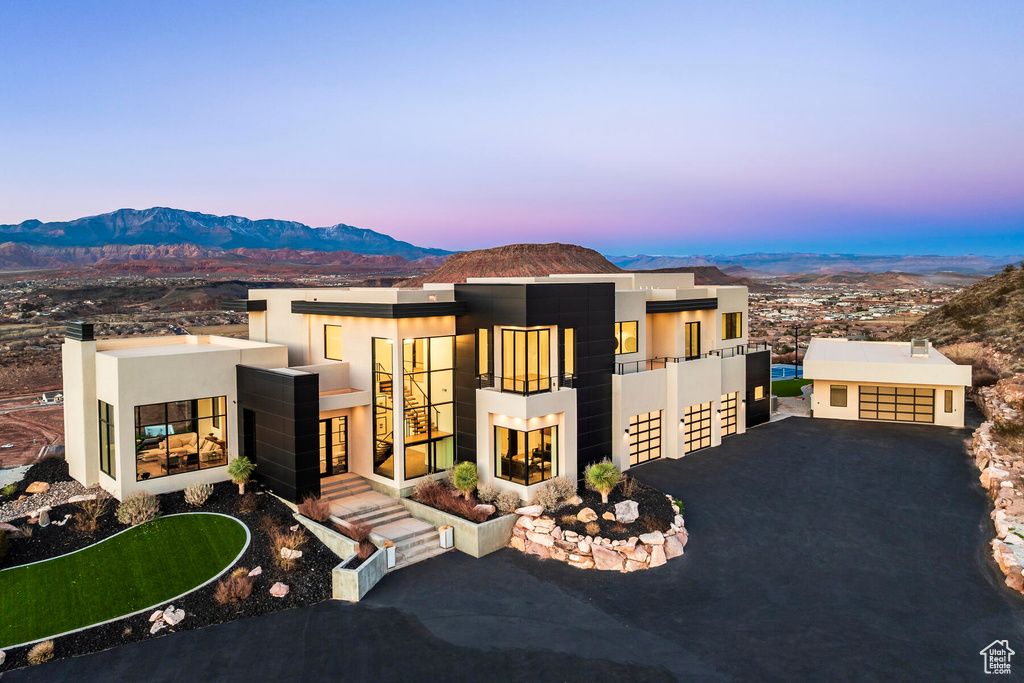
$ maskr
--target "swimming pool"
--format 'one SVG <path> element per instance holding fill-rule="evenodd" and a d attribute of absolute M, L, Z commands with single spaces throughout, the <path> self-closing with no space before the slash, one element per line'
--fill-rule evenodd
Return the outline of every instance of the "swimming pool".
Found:
<path fill-rule="evenodd" d="M 773 381 L 793 378 L 796 376 L 795 368 L 793 365 L 779 364 L 773 364 L 771 367 L 771 378 Z"/>

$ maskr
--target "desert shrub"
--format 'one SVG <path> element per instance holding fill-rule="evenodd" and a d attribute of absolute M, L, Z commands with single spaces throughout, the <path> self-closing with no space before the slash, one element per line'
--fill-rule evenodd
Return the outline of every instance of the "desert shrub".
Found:
<path fill-rule="evenodd" d="M 196 507 L 202 506 L 209 498 L 212 494 L 213 490 L 212 484 L 206 483 L 193 483 L 184 489 L 184 497 L 186 502 L 190 505 Z"/>
<path fill-rule="evenodd" d="M 630 530 L 624 523 L 619 522 L 615 522 L 609 527 L 609 531 L 612 532 L 622 534 L 626 533 Z"/>
<path fill-rule="evenodd" d="M 372 529 L 371 525 L 355 522 L 349 522 L 345 525 L 339 524 L 335 525 L 339 532 L 352 540 L 360 543 L 368 539 Z"/>
<path fill-rule="evenodd" d="M 454 467 L 444 470 L 443 476 L 438 480 L 441 484 L 451 489 L 455 489 L 454 480 Z"/>
<path fill-rule="evenodd" d="M 599 493 L 604 504 L 608 504 L 608 495 L 612 491 L 619 481 L 620 475 L 619 471 L 611 461 L 605 460 L 600 462 L 591 464 L 587 466 L 584 472 L 584 478 L 588 488 Z"/>
<path fill-rule="evenodd" d="M 369 539 L 360 540 L 357 550 L 357 557 L 362 560 L 369 558 L 377 549 L 375 545 Z"/>
<path fill-rule="evenodd" d="M 992 428 L 992 434 L 999 442 L 1017 452 L 1024 452 L 1024 423 L 1012 420 L 999 418 L 994 421 Z"/>
<path fill-rule="evenodd" d="M 684 513 L 684 505 L 681 501 L 677 500 L 673 500 L 672 503 L 678 509 L 678 514 L 683 515 Z"/>
<path fill-rule="evenodd" d="M 54 655 L 54 643 L 50 640 L 46 640 L 35 645 L 27 652 L 27 660 L 30 665 L 38 665 L 50 661 Z"/>
<path fill-rule="evenodd" d="M 464 496 L 468 500 L 477 486 L 478 480 L 477 468 L 474 462 L 461 462 L 455 468 L 453 474 L 453 484 Z"/>
<path fill-rule="evenodd" d="M 670 527 L 670 523 L 653 516 L 648 515 L 641 518 L 640 522 L 642 527 L 648 532 L 656 532 L 654 531 L 664 532 L 668 531 Z"/>
<path fill-rule="evenodd" d="M 546 509 L 552 509 L 556 507 L 561 500 L 554 488 L 549 485 L 543 485 L 537 489 L 533 503 L 541 506 Z"/>
<path fill-rule="evenodd" d="M 259 507 L 259 500 L 255 493 L 248 492 L 239 499 L 238 506 L 239 511 L 244 514 L 250 514 L 256 512 Z"/>
<path fill-rule="evenodd" d="M 428 490 L 436 486 L 443 485 L 439 480 L 425 478 L 416 482 L 414 489 L 414 497 L 419 498 L 423 492 L 427 492 L 427 495 L 430 495 Z"/>
<path fill-rule="evenodd" d="M 273 515 L 268 514 L 264 514 L 260 519 L 258 523 L 259 528 L 267 535 L 269 536 L 273 530 L 277 527 L 279 523 L 277 519 L 275 519 Z"/>
<path fill-rule="evenodd" d="M 587 535 L 596 537 L 601 532 L 600 525 L 596 522 L 592 521 L 585 525 L 585 530 Z"/>
<path fill-rule="evenodd" d="M 280 568 L 285 571 L 290 571 L 295 565 L 297 561 L 294 559 L 281 557 L 281 548 L 288 548 L 292 550 L 297 550 L 305 544 L 308 539 L 301 526 L 299 528 L 294 530 L 288 529 L 286 530 L 279 527 L 272 529 L 268 535 L 271 545 L 274 550 L 275 561 Z"/>
<path fill-rule="evenodd" d="M 465 498 L 454 495 L 450 489 L 438 482 L 431 482 L 431 485 L 419 487 L 416 498 L 417 501 L 436 509 L 451 513 L 477 523 L 484 521 L 489 516 L 486 512 L 475 509 L 476 503 L 472 498 Z"/>
<path fill-rule="evenodd" d="M 519 507 L 520 501 L 518 494 L 515 491 L 505 490 L 499 494 L 494 503 L 498 511 L 502 514 L 509 514 Z"/>
<path fill-rule="evenodd" d="M 577 484 L 576 480 L 566 476 L 558 476 L 553 478 L 548 482 L 548 486 L 557 494 L 559 500 L 563 501 L 573 497 L 577 494 Z"/>
<path fill-rule="evenodd" d="M 125 498 L 118 507 L 116 513 L 117 518 L 120 523 L 134 526 L 151 521 L 159 515 L 159 500 L 153 495 L 145 491 L 136 491 Z"/>
<path fill-rule="evenodd" d="M 95 499 L 79 501 L 75 504 L 78 510 L 73 516 L 75 528 L 81 533 L 91 535 L 97 530 L 100 520 L 106 515 L 109 510 L 110 504 L 110 498 L 100 493 Z"/>
<path fill-rule="evenodd" d="M 321 523 L 325 522 L 329 519 L 331 512 L 331 500 L 310 495 L 305 498 L 298 506 L 298 512 L 310 519 Z"/>
<path fill-rule="evenodd" d="M 13 497 L 17 491 L 17 486 L 13 483 L 4 486 L 0 489 L 0 493 L 6 497 Z"/>
<path fill-rule="evenodd" d="M 623 495 L 625 498 L 629 499 L 633 497 L 636 484 L 636 478 L 627 474 L 622 476 L 621 480 L 619 485 Z"/>
<path fill-rule="evenodd" d="M 493 503 L 501 493 L 501 491 L 497 486 L 489 482 L 478 486 L 477 491 L 477 498 L 483 503 Z"/>
<path fill-rule="evenodd" d="M 574 514 L 563 515 L 560 519 L 560 524 L 564 527 L 572 526 L 578 522 L 578 517 Z"/>
<path fill-rule="evenodd" d="M 229 576 L 219 581 L 215 589 L 214 598 L 218 604 L 225 605 L 237 603 L 248 598 L 252 591 L 254 583 L 253 577 L 248 576 L 248 569 L 239 566 Z"/>
<path fill-rule="evenodd" d="M 985 387 L 995 385 L 999 380 L 999 375 L 987 367 L 975 368 L 972 373 L 972 385 L 975 387 Z"/>
<path fill-rule="evenodd" d="M 28 539 L 33 536 L 34 528 L 31 524 L 25 523 L 19 529 L 21 538 Z"/>

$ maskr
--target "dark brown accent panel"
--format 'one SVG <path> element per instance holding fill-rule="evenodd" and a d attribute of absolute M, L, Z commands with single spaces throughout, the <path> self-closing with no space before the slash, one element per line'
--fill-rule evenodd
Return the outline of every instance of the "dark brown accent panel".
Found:
<path fill-rule="evenodd" d="M 94 341 L 94 327 L 92 323 L 79 322 L 68 322 L 66 326 L 66 338 L 78 341 Z"/>
<path fill-rule="evenodd" d="M 657 313 L 665 313 L 704 310 L 714 310 L 718 308 L 718 302 L 717 298 L 699 298 L 697 299 L 665 300 L 648 300 L 646 303 L 646 313 L 650 314 Z"/>
<path fill-rule="evenodd" d="M 304 301 L 291 301 L 291 312 L 295 314 L 397 319 L 404 318 L 453 316 L 462 314 L 465 310 L 464 304 L 457 302 L 439 302 L 394 304 Z"/>
<path fill-rule="evenodd" d="M 267 300 L 235 299 L 221 300 L 221 308 L 226 311 L 243 312 L 255 312 L 267 310 Z"/>

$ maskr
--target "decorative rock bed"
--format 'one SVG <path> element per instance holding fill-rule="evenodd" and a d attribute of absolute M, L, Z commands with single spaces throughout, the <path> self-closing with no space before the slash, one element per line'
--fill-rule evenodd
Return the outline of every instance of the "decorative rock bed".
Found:
<path fill-rule="evenodd" d="M 995 420 L 1019 421 L 1024 418 L 1019 410 L 1013 407 L 1006 399 L 1019 401 L 1021 397 L 1002 392 L 996 387 L 986 387 L 978 390 L 973 398 L 988 419 L 974 432 L 971 444 L 975 465 L 981 470 L 980 481 L 995 505 L 991 514 L 997 535 L 991 542 L 994 559 L 1006 577 L 1005 583 L 1009 587 L 1024 594 L 1024 459 L 1013 453 L 994 438 L 992 432 Z"/>
<path fill-rule="evenodd" d="M 580 569 L 595 569 L 609 571 L 631 572 L 661 566 L 671 559 L 683 555 L 688 536 L 682 515 L 676 514 L 665 532 L 656 530 L 616 539 L 598 535 L 585 535 L 572 530 L 563 530 L 553 517 L 560 514 L 559 509 L 548 513 L 539 504 L 517 509 L 518 518 L 512 531 L 510 547 L 530 555 L 558 560 Z M 607 510 L 600 516 L 592 507 L 583 507 L 573 514 L 582 522 L 596 523 L 600 519 L 614 521 L 623 526 L 635 523 L 639 515 L 637 502 L 624 499 L 614 505 L 603 505 L 599 507 L 614 507 L 614 512 Z M 672 505 L 671 496 L 665 496 Z M 634 527 L 626 527 L 630 532 Z"/>

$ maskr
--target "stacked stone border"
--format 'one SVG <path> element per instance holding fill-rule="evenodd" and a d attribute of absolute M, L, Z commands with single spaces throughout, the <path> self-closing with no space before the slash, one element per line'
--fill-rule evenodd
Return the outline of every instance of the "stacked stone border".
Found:
<path fill-rule="evenodd" d="M 579 569 L 595 569 L 609 571 L 631 572 L 661 566 L 669 560 L 683 555 L 688 536 L 682 516 L 677 514 L 669 530 L 664 533 L 658 531 L 642 534 L 623 540 L 613 540 L 601 537 L 583 536 L 572 531 L 564 531 L 538 506 L 517 509 L 519 516 L 513 528 L 509 546 L 524 553 L 544 559 L 549 558 L 563 562 Z"/>
<path fill-rule="evenodd" d="M 991 432 L 995 419 L 1018 420 L 1024 419 L 1020 412 L 1008 404 L 992 386 L 977 389 L 974 395 L 975 401 L 986 417 L 986 421 L 974 432 L 971 447 L 974 463 L 981 471 L 980 482 L 995 505 L 991 515 L 997 535 L 991 542 L 993 558 L 1005 576 L 1006 586 L 1024 594 L 1024 460 L 1008 451 L 994 439 Z"/>

